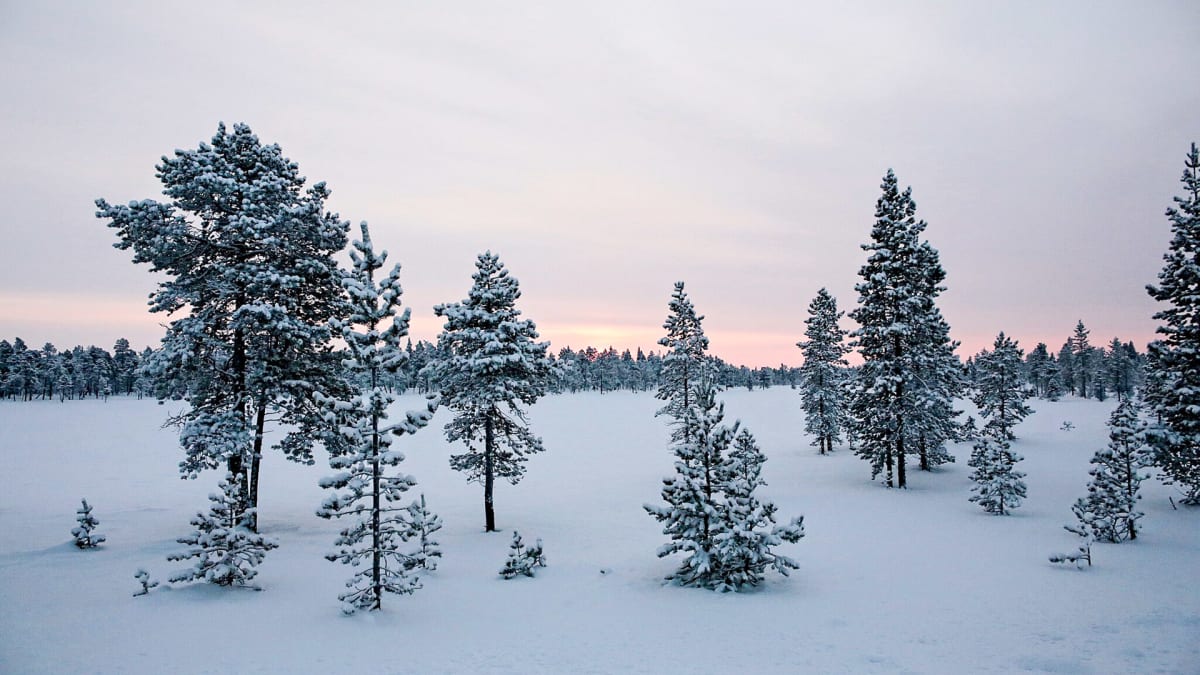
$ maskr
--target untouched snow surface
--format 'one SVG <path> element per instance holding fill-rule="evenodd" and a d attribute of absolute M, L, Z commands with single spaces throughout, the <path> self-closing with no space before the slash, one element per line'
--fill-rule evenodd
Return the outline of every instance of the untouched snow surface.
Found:
<path fill-rule="evenodd" d="M 240 673 L 365 672 L 416 673 L 1065 672 L 1069 673 L 1200 672 L 1200 509 L 1171 510 L 1170 490 L 1151 480 L 1143 484 L 1143 532 L 1135 543 L 1094 546 L 1095 567 L 1085 571 L 1049 564 L 1048 553 L 1073 550 L 1076 538 L 1064 531 L 1073 501 L 1084 494 L 1090 457 L 1106 441 L 1105 421 L 1115 403 L 1034 401 L 1037 412 L 1015 429 L 1030 497 L 1011 517 L 994 517 L 969 502 L 968 445 L 952 447 L 959 462 L 932 474 L 911 470 L 909 490 L 889 490 L 869 481 L 869 467 L 845 449 L 821 458 L 806 438 L 796 390 L 725 391 L 728 416 L 748 423 L 768 457 L 761 493 L 779 504 L 781 519 L 804 513 L 807 537 L 783 550 L 802 565 L 789 579 L 775 576 L 758 591 L 730 595 L 661 584 L 677 562 L 654 557 L 664 538 L 641 504 L 659 501 L 660 479 L 673 471 L 666 430 L 651 394 L 579 394 L 547 397 L 533 409 L 532 422 L 549 451 L 531 458 L 527 478 L 517 486 L 497 485 L 498 533 L 483 534 L 482 489 L 450 470 L 440 429 L 450 413 L 440 410 L 431 427 L 395 445 L 409 456 L 400 469 L 416 476 L 431 508 L 446 521 L 439 537 L 445 557 L 414 596 L 385 598 L 384 612 L 343 617 L 336 598 L 350 569 L 323 559 L 341 525 L 313 515 L 324 495 L 316 481 L 328 472 L 323 456 L 316 467 L 297 466 L 273 454 L 265 462 L 261 492 L 263 531 L 281 542 L 259 569 L 263 593 L 195 585 L 166 589 L 165 579 L 182 564 L 165 561 L 220 477 L 213 471 L 192 482 L 177 478 L 178 451 L 173 430 L 159 428 L 172 406 L 132 400 L 0 404 L 0 673 Z M 513 528 L 530 541 L 542 537 L 549 565 L 534 579 L 500 580 Z M 96 551 L 78 551 L 69 541 L 80 497 L 87 497 L 108 541 Z M 135 599 L 139 566 L 165 585 Z M 404 397 L 399 407 L 416 408 L 417 397 Z"/>

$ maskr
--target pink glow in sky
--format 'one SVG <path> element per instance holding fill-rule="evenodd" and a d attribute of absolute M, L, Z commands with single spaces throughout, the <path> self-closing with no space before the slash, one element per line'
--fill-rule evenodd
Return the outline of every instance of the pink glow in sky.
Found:
<path fill-rule="evenodd" d="M 522 282 L 522 308 L 553 346 L 654 348 L 674 280 L 685 280 L 718 355 L 751 366 L 796 363 L 807 303 L 823 285 L 849 310 L 882 174 L 891 166 L 913 193 L 949 276 L 941 305 L 964 356 L 987 346 L 997 331 L 1057 348 L 1081 318 L 1098 344 L 1117 336 L 1143 344 L 1153 336 L 1153 304 L 1143 287 L 1154 280 L 1170 235 L 1163 213 L 1178 190 L 1184 152 L 1200 135 L 1200 91 L 1190 77 L 1200 62 L 1200 3 L 1117 3 L 771 3 L 387 4 L 338 9 L 327 3 L 257 4 L 210 2 L 91 4 L 7 3 L 0 7 L 0 121 L 7 132 L 0 170 L 5 209 L 0 260 L 0 337 L 60 344 L 156 344 L 164 317 L 145 314 L 145 299 L 156 281 L 111 245 L 115 237 L 92 215 L 96 196 L 115 202 L 160 197 L 153 166 L 160 156 L 210 138 L 218 121 L 248 123 L 266 142 L 278 142 L 311 180 L 325 180 L 334 191 L 331 207 L 352 223 L 369 220 L 375 241 L 401 263 L 415 337 L 432 339 L 440 329 L 431 307 L 466 296 L 475 254 L 491 248 Z"/>

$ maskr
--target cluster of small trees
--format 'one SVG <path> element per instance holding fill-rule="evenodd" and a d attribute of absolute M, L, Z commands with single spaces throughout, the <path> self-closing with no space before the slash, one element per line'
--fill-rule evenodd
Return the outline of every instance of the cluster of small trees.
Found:
<path fill-rule="evenodd" d="M 148 382 L 139 373 L 139 366 L 152 352 L 148 347 L 140 353 L 132 349 L 127 339 L 117 339 L 111 352 L 96 346 L 76 346 L 72 349 L 60 351 L 49 341 L 40 349 L 31 349 L 19 336 L 11 342 L 0 339 L 0 399 L 26 400 L 79 399 L 119 394 L 148 393 Z"/>
<path fill-rule="evenodd" d="M 1056 355 L 1050 352 L 1044 343 L 1038 343 L 1024 360 L 1023 379 L 1036 397 L 1055 401 L 1068 394 L 1084 398 L 1094 398 L 1102 401 L 1113 395 L 1120 400 L 1128 399 L 1143 381 L 1146 364 L 1145 355 L 1139 353 L 1133 343 L 1113 338 L 1106 347 L 1096 347 L 1089 343 L 1090 330 L 1079 320 L 1074 331 Z M 972 381 L 976 378 L 974 358 L 969 358 L 966 363 L 967 375 Z"/>

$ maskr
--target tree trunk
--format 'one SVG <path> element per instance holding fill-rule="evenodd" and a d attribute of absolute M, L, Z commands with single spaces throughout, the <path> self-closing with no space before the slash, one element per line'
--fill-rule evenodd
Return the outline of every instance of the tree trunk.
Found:
<path fill-rule="evenodd" d="M 919 451 L 920 469 L 923 471 L 930 471 L 930 466 L 928 460 L 928 455 L 927 442 L 924 433 L 921 433 L 919 441 Z"/>
<path fill-rule="evenodd" d="M 372 479 L 373 483 L 371 524 L 372 542 L 372 581 L 374 596 L 374 603 L 372 609 L 380 610 L 383 588 L 381 577 L 381 540 L 380 523 L 381 497 L 380 492 L 381 472 L 379 452 L 379 415 L 376 411 L 372 417 Z M 372 389 L 376 386 L 377 375 L 373 368 L 372 375 Z"/>
<path fill-rule="evenodd" d="M 496 531 L 493 503 L 494 473 L 494 442 L 495 444 L 493 414 L 489 409 L 485 421 L 485 464 L 484 469 L 485 475 L 484 486 L 485 532 L 491 532 Z"/>
<path fill-rule="evenodd" d="M 258 533 L 259 476 L 262 458 L 262 451 L 264 436 L 266 400 L 266 395 L 261 394 L 257 403 L 256 424 L 256 430 L 251 459 L 250 482 L 248 487 L 250 507 L 255 509 L 249 525 L 251 531 Z"/>

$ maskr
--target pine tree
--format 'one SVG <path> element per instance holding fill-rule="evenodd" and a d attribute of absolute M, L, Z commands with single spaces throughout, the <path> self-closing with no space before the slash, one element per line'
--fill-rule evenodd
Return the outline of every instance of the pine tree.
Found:
<path fill-rule="evenodd" d="M 801 368 L 802 386 L 802 404 L 806 417 L 805 432 L 813 437 L 813 445 L 819 445 L 821 455 L 832 451 L 834 444 L 840 442 L 840 431 L 845 426 L 844 369 L 848 364 L 844 357 L 848 350 L 843 343 L 845 332 L 837 324 L 843 313 L 838 311 L 835 299 L 823 287 L 809 305 L 805 336 L 807 340 L 796 343 L 802 351 L 804 360 Z"/>
<path fill-rule="evenodd" d="M 1130 401 L 1122 401 L 1109 418 L 1109 445 L 1097 452 L 1090 462 L 1095 466 L 1088 472 L 1092 477 L 1088 486 L 1088 495 L 1078 500 L 1072 509 L 1076 516 L 1079 531 L 1086 530 L 1089 535 L 1098 541 L 1117 542 L 1137 538 L 1136 523 L 1144 514 L 1136 510 L 1140 484 L 1147 476 L 1139 472 L 1152 464 L 1152 458 L 1145 442 L 1146 425 L 1138 417 L 1137 410 Z"/>
<path fill-rule="evenodd" d="M 245 507 L 243 480 L 241 475 L 227 474 L 219 484 L 221 492 L 209 494 L 209 499 L 212 503 L 208 513 L 199 513 L 190 521 L 195 529 L 192 533 L 176 540 L 188 547 L 185 551 L 167 556 L 168 561 L 181 561 L 197 559 L 192 567 L 179 572 L 169 578 L 170 583 L 204 581 L 224 586 L 248 586 L 260 590 L 249 583 L 257 574 L 257 567 L 264 559 L 267 551 L 278 547 L 277 542 L 249 529 L 254 509 Z"/>
<path fill-rule="evenodd" d="M 1182 179 L 1185 194 L 1174 198 L 1176 206 L 1167 210 L 1166 214 L 1171 223 L 1172 239 L 1159 275 L 1159 285 L 1147 287 L 1149 295 L 1166 306 L 1153 316 L 1161 323 L 1157 329 L 1162 339 L 1152 343 L 1152 361 L 1158 378 L 1154 413 L 1161 421 L 1161 429 L 1156 429 L 1152 437 L 1156 452 L 1156 464 L 1162 471 L 1165 480 L 1183 490 L 1185 504 L 1200 504 L 1200 299 L 1195 290 L 1200 284 L 1200 152 L 1194 142 L 1188 154 Z"/>
<path fill-rule="evenodd" d="M 520 318 L 515 302 L 521 296 L 518 283 L 495 255 L 488 251 L 478 257 L 469 296 L 460 303 L 436 305 L 436 315 L 447 319 L 438 346 L 446 351 L 445 357 L 431 365 L 447 406 L 456 414 L 444 428 L 448 442 L 463 440 L 468 451 L 451 457 L 451 467 L 484 484 L 485 531 L 496 531 L 493 498 L 495 477 L 502 477 L 516 485 L 524 474 L 527 456 L 544 450 L 541 439 L 530 432 L 524 408 L 545 394 L 552 367 L 546 353 L 548 343 L 539 342 L 534 321 Z"/>
<path fill-rule="evenodd" d="M 726 453 L 737 432 L 737 426 L 723 425 L 724 405 L 716 403 L 714 387 L 710 384 L 695 389 L 689 406 L 683 412 L 682 425 L 690 431 L 687 435 L 674 441 L 673 448 L 676 459 L 674 477 L 663 479 L 662 497 L 667 506 L 643 505 L 647 512 L 664 525 L 663 533 L 671 539 L 657 550 L 658 558 L 682 552 L 687 556 L 677 570 L 666 579 L 680 585 L 711 587 L 719 571 L 719 560 L 715 559 L 716 539 L 721 532 L 720 505 L 721 491 L 721 473 Z"/>
<path fill-rule="evenodd" d="M 1026 474 L 1015 470 L 1015 464 L 1022 460 L 1021 456 L 1011 450 L 1009 443 L 999 427 L 987 428 L 974 445 L 968 465 L 975 470 L 970 477 L 975 484 L 969 501 L 977 503 L 989 513 L 997 515 L 1005 515 L 1019 506 L 1021 501 L 1026 495 L 1026 487 L 1022 479 Z"/>
<path fill-rule="evenodd" d="M 862 245 L 870 254 L 867 262 L 860 270 L 859 305 L 850 315 L 861 325 L 852 335 L 863 359 L 851 405 L 852 417 L 858 421 L 860 445 L 856 453 L 871 464 L 873 479 L 884 473 L 886 486 L 906 487 L 906 461 L 909 454 L 918 454 L 923 470 L 954 459 L 945 449 L 945 443 L 960 434 L 952 401 L 962 388 L 961 367 L 953 353 L 958 344 L 949 339 L 948 327 L 935 303 L 945 277 L 935 249 L 919 239 L 927 224 L 917 221 L 910 188 L 900 193 L 894 173 L 890 169 L 881 185 L 883 192 L 877 203 L 871 243 Z"/>
<path fill-rule="evenodd" d="M 675 282 L 674 291 L 668 306 L 669 313 L 662 327 L 668 332 L 657 343 L 668 350 L 663 358 L 660 375 L 660 385 L 655 397 L 667 403 L 656 414 L 670 416 L 673 420 L 673 430 L 672 439 L 678 441 L 690 432 L 683 423 L 693 402 L 696 387 L 707 386 L 711 379 L 706 352 L 710 344 L 702 329 L 703 316 L 696 314 L 694 306 L 685 291 L 684 281 Z"/>
<path fill-rule="evenodd" d="M 158 383 L 157 392 L 184 391 L 190 406 L 171 422 L 179 426 L 185 457 L 180 466 L 182 476 L 194 479 L 202 470 L 220 468 L 239 475 L 253 530 L 257 528 L 258 485 L 267 415 L 289 428 L 276 445 L 289 459 L 311 465 L 312 449 L 322 425 L 310 393 L 344 388 L 331 352 L 329 320 L 343 311 L 340 277 L 333 255 L 345 247 L 348 224 L 324 210 L 329 191 L 323 182 L 306 187 L 297 165 L 283 156 L 280 146 L 262 144 L 247 125 L 237 124 L 230 133 L 222 123 L 210 143 L 163 158 L 156 173 L 170 202 L 142 201 L 119 206 L 97 199 L 98 213 L 118 235 L 117 248 L 134 251 L 133 262 L 147 264 L 165 277 L 151 297 L 151 311 L 179 316 L 168 325 L 161 349 L 141 372 Z"/>
<path fill-rule="evenodd" d="M 1079 319 L 1074 333 L 1068 342 L 1071 346 L 1072 354 L 1074 361 L 1074 372 L 1077 395 L 1082 398 L 1087 398 L 1091 392 L 1090 385 L 1092 384 L 1093 372 L 1095 365 L 1095 349 L 1090 345 L 1089 338 L 1090 332 Z"/>
<path fill-rule="evenodd" d="M 525 547 L 518 531 L 514 530 L 509 554 L 504 566 L 500 571 L 500 575 L 505 579 L 511 579 L 518 576 L 534 577 L 536 567 L 546 567 L 546 560 L 543 551 L 542 539 L 538 539 L 533 546 Z"/>
<path fill-rule="evenodd" d="M 987 419 L 986 426 L 994 428 L 996 436 L 1007 441 L 1014 440 L 1013 428 L 1033 411 L 1025 403 L 1029 396 L 1023 384 L 1022 365 L 1022 353 L 1016 342 L 1001 332 L 994 342 L 992 351 L 981 353 L 976 360 L 978 373 L 977 390 L 973 401 L 979 409 L 981 416 Z"/>
<path fill-rule="evenodd" d="M 77 526 L 70 531 L 74 538 L 74 544 L 81 549 L 87 549 L 94 548 L 106 540 L 105 536 L 93 532 L 100 522 L 92 514 L 93 509 L 85 499 L 81 499 L 81 506 L 77 511 Z"/>
<path fill-rule="evenodd" d="M 418 547 L 413 554 L 417 567 L 433 572 L 437 567 L 437 558 L 442 558 L 440 543 L 432 536 L 444 526 L 441 519 L 427 508 L 424 493 L 419 499 L 408 506 L 411 539 L 417 543 Z"/>
<path fill-rule="evenodd" d="M 796 517 L 786 524 L 776 526 L 775 515 L 777 508 L 772 502 L 760 500 L 755 494 L 756 487 L 767 484 L 761 478 L 762 466 L 766 459 L 749 430 L 742 428 L 734 438 L 733 445 L 720 470 L 723 498 L 720 511 L 722 522 L 721 532 L 715 539 L 714 557 L 718 561 L 711 582 L 712 588 L 722 591 L 736 591 L 759 585 L 764 580 L 766 569 L 771 568 L 785 576 L 799 566 L 791 558 L 772 551 L 772 547 L 786 543 L 797 543 L 804 535 L 803 516 Z"/>
<path fill-rule="evenodd" d="M 408 332 L 410 309 L 399 312 L 402 290 L 399 280 L 399 264 L 376 284 L 375 273 L 385 265 L 387 252 L 375 252 L 366 222 L 361 224 L 362 239 L 352 243 L 353 270 L 342 279 L 352 307 L 348 320 L 333 321 L 347 346 L 349 358 L 344 362 L 353 376 L 367 384 L 358 395 L 344 399 L 317 393 L 316 397 L 326 410 L 326 419 L 332 429 L 325 442 L 331 454 L 330 465 L 337 473 L 320 481 L 321 487 L 337 491 L 325 500 L 316 515 L 325 518 L 349 518 L 351 523 L 342 529 L 336 542 L 337 549 L 325 558 L 352 566 L 356 570 L 345 586 L 349 590 L 339 596 L 345 612 L 380 609 L 383 593 L 409 594 L 421 587 L 413 570 L 419 565 L 416 553 L 403 550 L 413 530 L 410 508 L 399 505 L 404 493 L 416 483 L 413 476 L 386 473 L 405 459 L 402 453 L 391 448 L 394 438 L 415 433 L 427 425 L 438 407 L 436 396 L 428 396 L 424 410 L 408 412 L 402 421 L 388 423 L 388 409 L 397 398 L 384 380 L 404 367 L 407 356 L 401 345 Z"/>
<path fill-rule="evenodd" d="M 1049 398 L 1050 388 L 1050 380 L 1053 368 L 1053 360 L 1045 343 L 1039 342 L 1031 352 L 1026 356 L 1025 369 L 1028 382 L 1034 389 L 1034 395 L 1041 398 Z"/>

